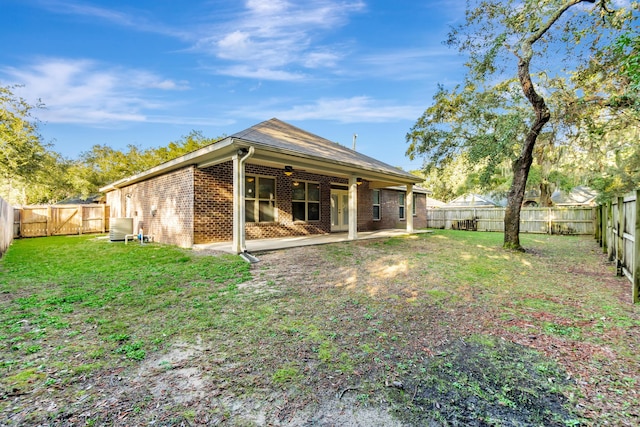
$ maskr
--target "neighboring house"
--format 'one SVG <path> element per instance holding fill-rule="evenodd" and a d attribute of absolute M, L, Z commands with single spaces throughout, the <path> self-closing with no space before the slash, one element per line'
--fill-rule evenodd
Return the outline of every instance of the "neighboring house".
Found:
<path fill-rule="evenodd" d="M 488 208 L 499 207 L 499 205 L 490 199 L 486 196 L 475 194 L 465 194 L 454 199 L 444 205 L 443 207 L 448 208 Z"/>
<path fill-rule="evenodd" d="M 432 198 L 428 196 L 427 197 L 426 199 L 427 209 L 431 209 L 445 207 L 446 203 L 440 200 Z"/>
<path fill-rule="evenodd" d="M 585 186 L 577 186 L 568 192 L 557 189 L 551 194 L 551 201 L 554 206 L 595 206 L 596 204 L 595 200 L 597 196 L 597 191 Z M 539 205 L 540 195 L 540 190 L 536 189 L 526 191 L 523 202 L 523 207 L 536 207 Z"/>
<path fill-rule="evenodd" d="M 155 241 L 187 247 L 197 244 L 230 241 L 236 254 L 245 251 L 245 240 L 326 233 L 346 230 L 350 239 L 357 239 L 357 232 L 389 228 L 403 228 L 410 232 L 415 228 L 426 228 L 426 194 L 414 191 L 414 184 L 421 182 L 421 178 L 276 119 L 271 119 L 188 154 L 102 188 L 111 210 L 111 217 L 133 217 L 135 234 L 143 226 L 145 234 L 152 234 Z"/>
<path fill-rule="evenodd" d="M 551 199 L 556 206 L 596 206 L 597 191 L 585 186 L 576 186 L 569 192 L 557 190 L 553 192 Z"/>
<path fill-rule="evenodd" d="M 81 196 L 69 197 L 54 204 L 58 205 L 69 205 L 92 204 L 98 204 L 105 203 L 105 199 L 104 195 L 100 194 L 96 194 L 86 197 Z"/>

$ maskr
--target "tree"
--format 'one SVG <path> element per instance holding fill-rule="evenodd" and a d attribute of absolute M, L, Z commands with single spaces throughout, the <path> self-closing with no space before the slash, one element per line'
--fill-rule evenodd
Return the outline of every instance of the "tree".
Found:
<path fill-rule="evenodd" d="M 516 150 L 512 163 L 512 181 L 507 197 L 508 202 L 505 214 L 504 247 L 522 251 L 519 239 L 520 212 L 537 141 L 545 126 L 552 118 L 552 112 L 543 95 L 549 96 L 563 79 L 556 76 L 568 76 L 571 69 L 579 69 L 581 63 L 588 61 L 593 52 L 600 53 L 613 44 L 611 38 L 628 25 L 632 18 L 631 13 L 623 9 L 611 11 L 606 0 L 558 0 L 535 1 L 530 0 L 488 0 L 475 2 L 475 7 L 468 7 L 465 24 L 452 30 L 448 42 L 469 55 L 468 72 L 464 90 L 471 100 L 450 106 L 454 109 L 463 108 L 472 111 L 477 108 L 469 105 L 486 98 L 484 94 L 510 94 L 495 99 L 505 101 L 500 105 L 494 105 L 492 110 L 495 114 L 491 116 L 463 113 L 462 117 L 494 122 L 484 124 L 459 122 L 457 126 L 442 130 L 443 116 L 434 115 L 434 108 L 427 110 L 406 137 L 410 143 L 409 154 L 433 153 L 447 157 L 460 153 L 461 146 L 471 153 L 479 144 L 483 152 L 492 152 L 496 155 L 486 157 L 490 164 L 501 153 L 502 158 L 509 157 Z M 441 94 L 436 96 L 435 110 L 449 115 Z M 564 68 L 558 64 L 544 64 L 544 60 L 552 57 L 564 63 Z M 519 87 L 521 98 L 511 91 L 514 81 Z M 455 91 L 444 96 L 454 100 L 461 94 Z M 535 58 L 537 68 L 544 70 L 537 73 L 530 72 Z M 451 144 L 452 139 L 466 139 L 464 143 Z M 528 111 L 523 110 L 523 100 L 528 106 Z M 468 134 L 470 129 L 483 133 Z M 515 76 L 506 71 L 515 68 Z M 585 3 L 597 4 L 585 8 Z M 549 49 L 557 53 L 551 55 Z"/>
<path fill-rule="evenodd" d="M 40 105 L 31 105 L 21 98 L 14 95 L 12 86 L 0 86 L 0 175 L 6 184 L 1 190 L 6 197 L 12 202 L 16 201 L 13 194 L 14 182 L 21 180 L 27 181 L 35 175 L 43 161 L 46 150 L 37 131 L 37 125 L 31 114 L 32 109 L 40 107 Z"/>
<path fill-rule="evenodd" d="M 78 160 L 67 166 L 70 185 L 75 189 L 76 194 L 87 196 L 97 193 L 101 187 L 132 175 L 145 171 L 163 163 L 213 143 L 221 138 L 205 138 L 200 131 L 191 131 L 187 136 L 183 136 L 180 140 L 171 142 L 165 147 L 142 149 L 134 145 L 129 145 L 126 151 L 117 150 L 105 145 L 95 145 L 88 151 L 82 152 Z"/>

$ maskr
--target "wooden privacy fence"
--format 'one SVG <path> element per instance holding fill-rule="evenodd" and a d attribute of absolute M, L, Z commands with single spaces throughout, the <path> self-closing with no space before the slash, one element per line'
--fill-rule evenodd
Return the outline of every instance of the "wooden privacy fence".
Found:
<path fill-rule="evenodd" d="M 13 234 L 14 212 L 13 208 L 4 199 L 0 198 L 0 258 L 7 249 L 11 243 L 13 239 Z"/>
<path fill-rule="evenodd" d="M 57 235 L 65 235 L 89 233 L 105 233 L 109 227 L 109 206 L 102 204 L 93 204 L 89 205 L 64 205 L 30 206 L 14 209 L 14 237 L 39 237 Z"/>
<path fill-rule="evenodd" d="M 522 208 L 520 218 L 520 232 L 527 233 L 566 234 L 593 235 L 595 230 L 595 207 L 553 207 L 551 208 Z M 440 208 L 427 210 L 427 225 L 432 228 L 457 229 L 503 232 L 505 208 Z"/>
<path fill-rule="evenodd" d="M 632 299 L 634 303 L 640 302 L 640 205 L 637 201 L 640 197 L 640 189 L 598 207 L 597 212 L 597 226 L 595 236 L 611 261 L 616 261 L 618 277 L 623 275 L 629 279 L 632 285 Z"/>

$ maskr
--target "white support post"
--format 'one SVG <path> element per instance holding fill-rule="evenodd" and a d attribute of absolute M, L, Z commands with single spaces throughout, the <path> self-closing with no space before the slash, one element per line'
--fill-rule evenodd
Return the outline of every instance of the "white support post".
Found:
<path fill-rule="evenodd" d="M 413 218 L 413 184 L 407 184 L 406 197 L 406 208 L 407 212 L 405 213 L 406 219 L 406 231 L 409 233 L 413 233 L 414 229 Z"/>
<path fill-rule="evenodd" d="M 357 208 L 357 191 L 358 193 L 357 176 L 350 176 L 349 181 L 348 210 L 349 208 L 349 221 L 348 240 L 357 240 L 357 219 L 358 215 Z"/>

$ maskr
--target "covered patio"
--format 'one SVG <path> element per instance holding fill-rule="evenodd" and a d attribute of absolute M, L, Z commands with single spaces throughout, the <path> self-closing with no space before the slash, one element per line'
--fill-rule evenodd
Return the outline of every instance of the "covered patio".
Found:
<path fill-rule="evenodd" d="M 246 251 L 253 254 L 264 252 L 306 246 L 352 241 L 348 232 L 338 232 L 319 235 L 311 235 L 273 238 L 268 239 L 246 240 Z M 410 232 L 404 229 L 385 229 L 382 230 L 358 232 L 357 236 L 357 240 L 380 239 L 421 234 L 431 232 L 431 230 L 421 229 Z M 237 253 L 232 247 L 229 242 L 217 242 L 206 244 L 197 244 L 193 245 L 193 251 L 209 250 L 235 254 Z"/>

